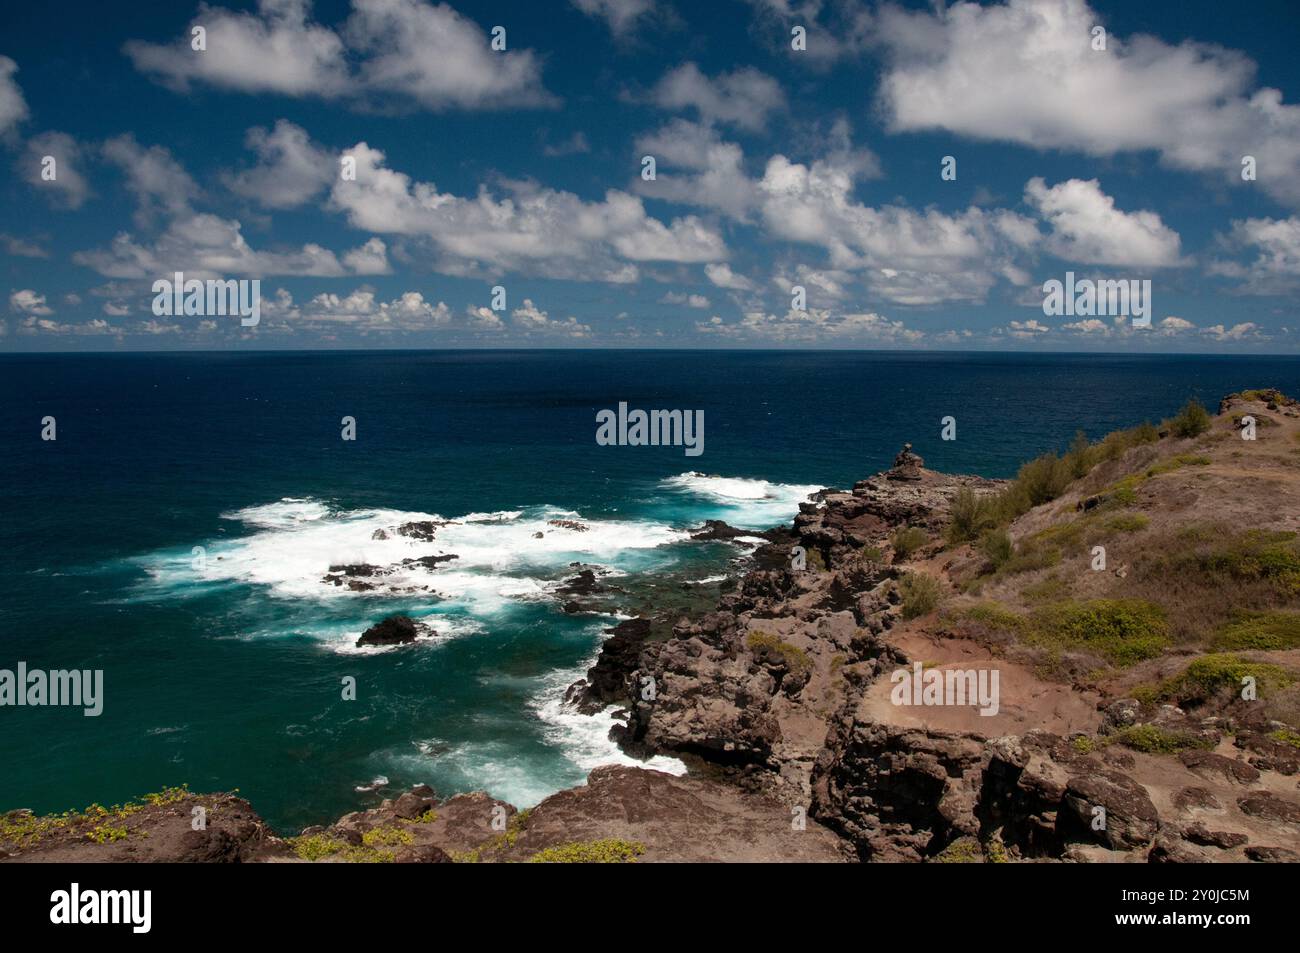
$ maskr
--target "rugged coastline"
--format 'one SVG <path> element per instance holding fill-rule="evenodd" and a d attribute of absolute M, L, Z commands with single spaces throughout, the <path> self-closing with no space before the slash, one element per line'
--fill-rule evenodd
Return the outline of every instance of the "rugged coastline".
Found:
<path fill-rule="evenodd" d="M 292 838 L 278 837 L 238 796 L 171 790 L 144 803 L 51 819 L 17 811 L 0 816 L 0 860 L 334 861 L 467 862 L 575 860 L 1211 862 L 1300 861 L 1300 406 L 1277 392 L 1229 395 L 1212 418 L 1189 407 L 1179 418 L 1030 462 L 1013 482 L 936 473 L 908 446 L 888 471 L 809 500 L 789 527 L 766 533 L 748 571 L 705 613 L 669 604 L 613 626 L 594 667 L 566 696 L 585 713 L 620 706 L 617 739 L 630 754 L 678 756 L 691 768 L 684 778 L 629 766 L 597 768 L 585 786 L 557 793 L 525 813 L 481 793 L 442 799 L 425 786 Z M 918 664 L 926 671 L 998 670 L 1002 694 L 996 715 L 983 716 L 971 706 L 898 706 L 891 697 L 892 674 Z M 591 568 L 577 566 L 561 611 L 593 611 L 609 593 Z M 407 641 L 420 635 L 402 622 L 376 628 L 371 640 Z M 371 567 L 339 567 L 337 585 L 366 585 Z M 715 523 L 696 538 L 725 541 L 740 532 Z"/>

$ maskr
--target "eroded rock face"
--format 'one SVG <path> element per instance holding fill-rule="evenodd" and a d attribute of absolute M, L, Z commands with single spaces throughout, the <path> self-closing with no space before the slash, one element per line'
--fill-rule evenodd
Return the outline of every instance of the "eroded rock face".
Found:
<path fill-rule="evenodd" d="M 954 733 L 933 733 L 879 724 L 844 725 L 819 760 L 813 780 L 813 815 L 853 842 L 862 860 L 893 861 L 917 861 L 933 854 L 957 837 L 979 833 L 975 812 L 980 773 L 987 759 L 981 741 Z"/>
<path fill-rule="evenodd" d="M 1180 752 L 1179 761 L 1194 773 L 1207 778 L 1216 777 L 1222 778 L 1244 785 L 1252 784 L 1260 779 L 1260 771 L 1244 762 L 1208 751 L 1197 749 Z"/>
<path fill-rule="evenodd" d="M 550 796 L 530 811 L 510 844 L 491 858 L 500 861 L 528 860 L 546 848 L 568 843 L 586 843 L 614 839 L 638 846 L 638 862 L 673 861 L 708 862 L 842 862 L 848 858 L 839 839 L 815 821 L 794 816 L 788 806 L 771 799 L 742 792 L 735 785 L 623 766 L 604 766 L 591 772 L 586 785 Z"/>
<path fill-rule="evenodd" d="M 1260 791 L 1240 797 L 1237 803 L 1243 813 L 1268 820 L 1290 825 L 1300 824 L 1300 803 L 1280 797 L 1272 792 Z"/>
<path fill-rule="evenodd" d="M 605 631 L 610 637 L 604 642 L 596 664 L 589 669 L 586 678 L 570 686 L 565 698 L 585 714 L 595 714 L 611 704 L 622 704 L 634 693 L 631 681 L 634 672 L 639 668 L 642 650 L 652 631 L 651 620 L 643 618 L 627 619 Z"/>
<path fill-rule="evenodd" d="M 1095 758 L 1080 755 L 1060 738 L 1044 733 L 987 740 L 977 734 L 903 728 L 878 724 L 858 724 L 830 742 L 814 779 L 814 815 L 852 840 L 865 860 L 922 860 L 938 856 L 944 848 L 963 837 L 993 838 L 1029 857 L 1058 857 L 1069 843 L 1097 843 L 1118 851 L 1143 850 L 1151 846 L 1159 827 L 1159 816 L 1145 789 L 1125 773 L 1107 768 Z"/>
<path fill-rule="evenodd" d="M 1258 769 L 1274 771 L 1285 776 L 1294 776 L 1300 772 L 1300 748 L 1271 738 L 1264 731 L 1248 730 L 1238 733 L 1234 740 L 1235 747 L 1245 751 L 1251 765 Z"/>
<path fill-rule="evenodd" d="M 638 649 L 630 638 L 609 639 L 587 681 L 570 697 L 627 704 L 628 724 L 615 735 L 631 752 L 689 755 L 738 772 L 741 783 L 804 807 L 810 803 L 813 771 L 837 712 L 851 709 L 866 686 L 884 667 L 906 661 L 882 639 L 897 617 L 900 601 L 896 585 L 898 571 L 871 557 L 863 547 L 881 546 L 900 525 L 940 528 L 947 519 L 951 499 L 965 485 L 989 490 L 999 484 L 973 477 L 950 477 L 924 470 L 920 458 L 912 454 L 902 464 L 916 469 L 915 480 L 891 481 L 883 475 L 858 484 L 853 492 L 823 491 L 802 506 L 789 533 L 772 533 L 754 556 L 758 567 L 746 574 L 736 591 L 720 600 L 717 611 L 677 625 L 667 640 L 645 641 Z M 807 554 L 802 571 L 793 557 L 796 545 Z M 720 535 L 722 527 L 705 527 Z"/>
<path fill-rule="evenodd" d="M 1130 777 L 1119 772 L 1103 770 L 1095 773 L 1074 775 L 1069 780 L 1062 804 L 1071 814 L 1073 823 L 1067 824 L 1068 818 L 1058 819 L 1058 826 L 1064 825 L 1066 834 L 1071 829 L 1080 833 L 1091 831 L 1111 849 L 1124 850 L 1144 848 L 1152 842 L 1158 828 L 1159 816 L 1145 789 Z"/>
<path fill-rule="evenodd" d="M 631 697 L 631 712 L 626 741 L 634 746 L 655 751 L 694 754 L 725 765 L 765 764 L 781 735 L 780 726 L 771 711 L 771 700 L 777 689 L 776 679 L 739 646 L 740 635 L 734 617 L 721 612 L 675 633 L 675 638 L 657 645 L 652 667 L 645 672 L 654 682 L 654 698 Z"/>
<path fill-rule="evenodd" d="M 143 807 L 122 818 L 90 818 L 51 829 L 37 839 L 19 844 L 0 842 L 0 861 L 13 862 L 216 863 L 237 863 L 285 857 L 287 848 L 245 800 L 230 794 L 188 795 Z M 106 824 L 121 832 L 120 838 L 110 839 L 95 838 L 93 829 Z M 200 809 L 205 819 L 205 829 L 193 830 L 193 820 Z"/>

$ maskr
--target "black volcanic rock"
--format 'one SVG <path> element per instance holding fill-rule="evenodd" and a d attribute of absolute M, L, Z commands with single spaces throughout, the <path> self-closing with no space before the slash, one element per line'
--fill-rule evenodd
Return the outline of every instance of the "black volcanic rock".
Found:
<path fill-rule="evenodd" d="M 586 679 L 574 683 L 567 692 L 567 699 L 585 714 L 594 714 L 604 709 L 607 705 L 627 701 L 631 687 L 629 681 L 632 675 L 640 666 L 642 648 L 653 632 L 651 619 L 639 617 L 625 620 L 605 632 L 611 636 L 603 644 L 596 664 L 587 672 Z"/>
<path fill-rule="evenodd" d="M 427 520 L 425 521 L 413 521 L 402 524 L 395 531 L 400 535 L 423 541 L 431 541 L 435 539 L 437 529 L 450 524 L 448 521 Z"/>
<path fill-rule="evenodd" d="M 393 615 L 368 628 L 356 642 L 357 647 L 372 646 L 386 646 L 408 644 L 420 637 L 432 634 L 429 628 L 403 615 Z"/>
<path fill-rule="evenodd" d="M 402 565 L 407 566 L 417 565 L 429 569 L 435 569 L 439 564 L 460 558 L 455 554 L 447 554 L 445 555 L 434 555 L 415 558 L 407 558 L 402 560 Z"/>
<path fill-rule="evenodd" d="M 382 575 L 385 571 L 382 567 L 371 564 L 335 564 L 328 567 L 329 574 L 340 574 L 348 576 L 367 576 Z"/>
<path fill-rule="evenodd" d="M 598 583 L 594 571 L 590 569 L 583 569 L 575 576 L 568 580 L 561 586 L 557 588 L 556 593 L 562 596 L 582 596 L 591 595 L 605 591 L 605 587 Z"/>
<path fill-rule="evenodd" d="M 726 541 L 745 536 L 765 536 L 766 534 L 749 530 L 738 529 L 720 520 L 706 520 L 702 526 L 688 531 L 692 540 L 701 541 Z"/>

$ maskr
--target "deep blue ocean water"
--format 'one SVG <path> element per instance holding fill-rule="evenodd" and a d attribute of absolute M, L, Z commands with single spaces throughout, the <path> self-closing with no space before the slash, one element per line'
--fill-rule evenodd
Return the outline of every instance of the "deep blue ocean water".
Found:
<path fill-rule="evenodd" d="M 0 667 L 104 669 L 105 713 L 89 719 L 76 709 L 0 708 L 0 810 L 20 806 L 49 811 L 116 801 L 183 781 L 196 790 L 238 789 L 282 831 L 326 821 L 411 783 L 430 782 L 443 795 L 480 788 L 524 806 L 581 781 L 591 766 L 620 756 L 605 738 L 608 722 L 563 711 L 559 696 L 593 658 L 610 617 L 563 614 L 553 589 L 579 561 L 608 568 L 612 579 L 716 579 L 745 547 L 685 542 L 682 530 L 710 517 L 757 529 L 788 520 L 810 488 L 849 484 L 887 465 L 905 440 L 934 468 L 1009 477 L 1031 455 L 1064 447 L 1077 428 L 1091 435 L 1171 415 L 1191 395 L 1213 408 L 1222 394 L 1252 386 L 1300 392 L 1300 359 L 846 352 L 456 351 L 0 356 Z M 595 413 L 624 401 L 632 408 L 704 410 L 704 454 L 688 458 L 679 447 L 603 447 L 595 444 Z M 398 578 L 414 592 L 352 593 L 320 581 L 332 563 L 383 562 L 449 552 L 461 559 Z M 363 628 L 398 610 L 429 621 L 439 638 L 400 650 L 358 651 L 351 646 Z M 457 521 L 432 542 L 373 539 L 374 530 L 433 515 Z M 957 441 L 940 441 L 940 418 L 957 417 Z M 39 439 L 46 414 L 57 418 L 58 440 Z M 357 419 L 357 440 L 339 439 L 344 415 Z M 550 526 L 560 517 L 584 521 L 586 534 Z M 340 698 L 344 676 L 357 679 L 357 701 Z M 388 788 L 357 791 L 382 777 Z"/>

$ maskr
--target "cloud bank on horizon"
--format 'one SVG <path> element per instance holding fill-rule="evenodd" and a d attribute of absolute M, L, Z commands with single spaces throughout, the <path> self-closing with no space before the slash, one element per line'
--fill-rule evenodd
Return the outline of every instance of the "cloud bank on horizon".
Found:
<path fill-rule="evenodd" d="M 1246 17 L 1166 0 L 1141 7 L 1103 0 L 1011 0 L 930 5 L 839 0 L 567 0 L 550 4 L 407 0 L 227 0 L 214 4 L 134 3 L 128 15 L 91 3 L 59 3 L 26 12 L 0 32 L 0 161 L 9 165 L 0 220 L 0 266 L 6 270 L 0 349 L 524 346 L 851 347 L 1300 352 L 1300 330 L 1292 314 L 1300 289 L 1300 106 L 1287 101 L 1300 87 L 1300 16 L 1279 1 Z M 181 272 L 187 279 L 260 280 L 262 318 L 254 328 L 225 315 L 157 313 L 153 284 Z M 1093 305 L 1047 314 L 1043 283 L 1067 278 L 1101 287 Z M 1128 310 L 1127 289 L 1148 281 L 1150 314 Z"/>

